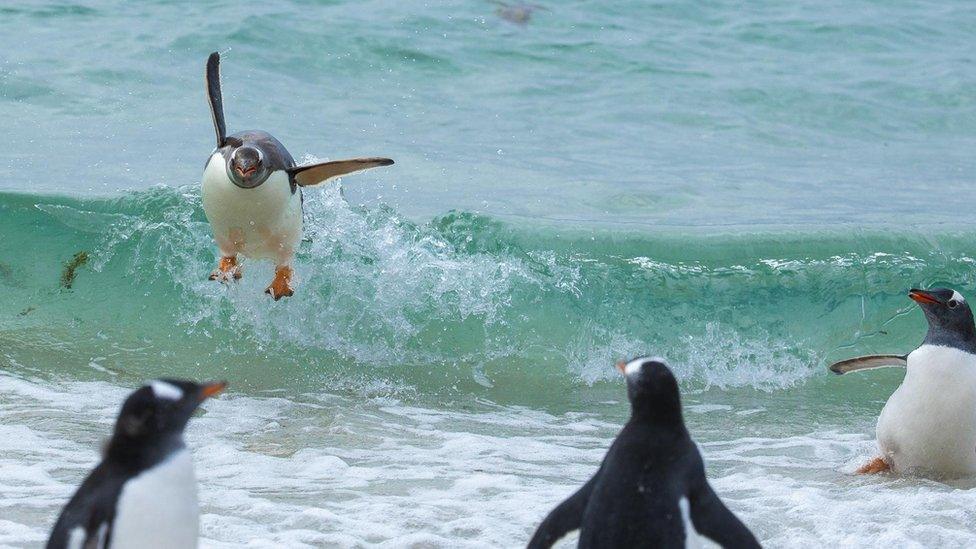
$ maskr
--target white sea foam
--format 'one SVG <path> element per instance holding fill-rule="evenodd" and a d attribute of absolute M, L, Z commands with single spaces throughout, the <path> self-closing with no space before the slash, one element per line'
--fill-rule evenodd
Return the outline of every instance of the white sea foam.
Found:
<path fill-rule="evenodd" d="M 550 413 L 529 408 L 474 402 L 462 408 L 420 405 L 383 398 L 365 400 L 341 395 L 303 395 L 294 399 L 233 393 L 205 403 L 205 412 L 191 421 L 188 433 L 200 484 L 202 547 L 356 547 L 511 547 L 523 545 L 544 515 L 594 473 L 627 410 L 624 401 L 596 406 L 592 412 Z M 734 406 L 704 404 L 691 398 L 689 420 L 698 437 L 714 487 L 768 547 L 827 546 L 966 546 L 976 542 L 970 526 L 976 521 L 976 491 L 964 483 L 946 484 L 916 479 L 854 476 L 851 471 L 874 451 L 869 435 L 828 429 L 776 437 L 749 434 L 755 428 L 706 428 L 717 420 L 732 420 Z M 119 404 L 131 388 L 108 383 L 62 382 L 0 372 L 0 545 L 35 546 L 43 541 L 60 508 L 98 457 L 97 446 L 110 428 Z M 560 546 L 572 546 L 572 536 Z"/>

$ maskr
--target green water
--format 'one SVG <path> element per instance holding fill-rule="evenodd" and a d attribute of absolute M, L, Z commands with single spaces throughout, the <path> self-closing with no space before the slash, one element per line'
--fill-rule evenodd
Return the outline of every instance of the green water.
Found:
<path fill-rule="evenodd" d="M 823 374 L 824 362 L 855 353 L 910 350 L 920 338 L 925 323 L 904 295 L 908 287 L 952 284 L 963 289 L 974 282 L 972 232 L 936 230 L 912 233 L 874 230 L 785 231 L 718 236 L 691 232 L 632 233 L 602 229 L 521 228 L 480 215 L 453 211 L 425 223 L 411 223 L 390 209 L 368 210 L 347 205 L 334 190 L 316 197 L 307 210 L 309 232 L 296 262 L 302 298 L 270 304 L 261 291 L 271 276 L 271 265 L 247 264 L 245 280 L 229 287 L 206 280 L 215 257 L 196 189 L 154 189 L 115 199 L 51 199 L 11 194 L 3 197 L 2 283 L 10 296 L 3 304 L 3 333 L 10 347 L 31 354 L 36 343 L 59 346 L 82 362 L 110 343 L 124 349 L 105 357 L 105 365 L 137 375 L 149 375 L 162 359 L 172 373 L 216 376 L 234 373 L 263 390 L 296 381 L 358 386 L 378 375 L 398 387 L 434 394 L 476 392 L 516 402 L 553 383 L 573 388 L 612 378 L 612 360 L 652 348 L 674 359 L 676 372 L 692 387 L 788 388 Z M 77 269 L 71 289 L 61 287 L 64 267 L 81 250 L 90 258 Z"/>
<path fill-rule="evenodd" d="M 97 449 L 126 393 L 156 375 L 229 379 L 232 389 L 192 421 L 188 435 L 200 479 L 202 547 L 514 547 L 523 545 L 545 513 L 592 474 L 628 411 L 613 362 L 639 354 L 664 354 L 681 382 L 688 426 L 700 444 L 714 487 L 766 546 L 972 546 L 976 503 L 971 483 L 852 475 L 874 452 L 873 422 L 903 374 L 895 369 L 834 378 L 825 365 L 860 353 L 909 351 L 921 340 L 926 323 L 905 292 L 912 287 L 949 286 L 976 296 L 976 155 L 976 9 L 968 2 L 577 2 L 548 5 L 519 26 L 503 19 L 492 2 L 293 1 L 261 4 L 37 0 L 0 8 L 0 293 L 0 547 L 38 547 L 73 488 L 97 460 Z M 228 128 L 270 130 L 301 160 L 381 154 L 397 164 L 306 193 L 306 236 L 296 260 L 296 296 L 274 304 L 263 294 L 273 267 L 247 262 L 243 280 L 227 287 L 207 280 L 216 253 L 200 204 L 199 177 L 214 140 L 201 78 L 207 53 L 221 51 Z M 64 268 L 80 251 L 88 256 L 65 289 Z"/>

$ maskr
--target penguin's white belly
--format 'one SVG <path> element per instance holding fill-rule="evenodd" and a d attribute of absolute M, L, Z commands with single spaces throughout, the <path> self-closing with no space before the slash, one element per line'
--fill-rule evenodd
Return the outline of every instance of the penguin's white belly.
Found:
<path fill-rule="evenodd" d="M 213 230 L 218 245 L 224 255 L 240 254 L 253 259 L 270 259 L 279 264 L 288 264 L 299 244 L 302 236 L 302 210 L 300 190 L 292 194 L 287 174 L 282 171 L 274 171 L 264 183 L 252 189 L 244 189 L 235 185 L 227 176 L 224 157 L 216 151 L 208 163 L 202 181 L 202 198 L 204 210 Z"/>
<path fill-rule="evenodd" d="M 923 345 L 909 355 L 905 380 L 888 400 L 878 420 L 877 435 L 880 448 L 895 472 L 921 471 L 947 475 L 976 475 L 976 356 L 951 347 Z"/>
<path fill-rule="evenodd" d="M 111 549 L 154 549 L 197 548 L 199 532 L 199 506 L 197 496 L 197 484 L 189 451 L 184 449 L 175 453 L 163 462 L 125 483 L 121 491 L 111 537 Z"/>

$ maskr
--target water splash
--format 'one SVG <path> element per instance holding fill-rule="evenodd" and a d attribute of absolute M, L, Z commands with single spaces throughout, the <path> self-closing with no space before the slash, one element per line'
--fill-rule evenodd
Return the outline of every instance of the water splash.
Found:
<path fill-rule="evenodd" d="M 35 330 L 66 342 L 80 331 L 105 335 L 104 343 L 93 342 L 85 364 L 107 355 L 100 346 L 146 349 L 145 362 L 158 355 L 196 369 L 236 368 L 243 359 L 256 371 L 277 367 L 275 375 L 316 376 L 365 388 L 372 383 L 463 387 L 533 387 L 551 383 L 594 383 L 614 377 L 609 365 L 618 358 L 651 352 L 669 356 L 681 380 L 695 388 L 748 386 L 772 390 L 800 383 L 821 371 L 824 361 L 859 352 L 907 350 L 922 322 L 902 293 L 908 286 L 947 283 L 965 292 L 975 284 L 973 241 L 967 233 L 933 234 L 793 232 L 772 235 L 588 232 L 542 227 L 513 227 L 486 216 L 456 211 L 418 224 L 386 206 L 367 208 L 350 206 L 336 186 L 307 193 L 305 238 L 296 260 L 298 296 L 272 304 L 262 292 L 272 275 L 272 265 L 245 261 L 243 281 L 227 286 L 206 280 L 216 256 L 196 188 L 156 188 L 111 199 L 85 200 L 0 195 L 6 215 L 0 222 L 11 247 L 28 239 L 41 252 L 32 263 L 6 249 L 0 259 L 8 275 L 0 278 L 5 288 L 20 284 L 1 327 L 13 333 Z M 43 265 L 60 265 L 81 249 L 90 253 L 92 270 L 81 271 L 71 292 L 55 292 Z"/>

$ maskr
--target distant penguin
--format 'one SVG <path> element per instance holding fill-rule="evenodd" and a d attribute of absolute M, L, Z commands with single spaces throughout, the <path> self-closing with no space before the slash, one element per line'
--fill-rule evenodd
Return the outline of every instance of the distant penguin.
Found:
<path fill-rule="evenodd" d="M 558 506 L 545 518 L 528 545 L 530 549 L 548 548 L 570 531 L 580 529 L 578 548 L 630 548 L 639 547 L 672 548 L 699 547 L 701 534 L 727 548 L 757 548 L 759 544 L 753 535 L 722 502 L 707 482 L 702 458 L 684 425 L 677 381 L 661 358 L 638 358 L 627 363 L 620 362 L 617 367 L 625 375 L 631 407 L 631 417 L 611 446 L 598 471 L 582 488 Z"/>
<path fill-rule="evenodd" d="M 886 403 L 877 422 L 877 441 L 881 455 L 860 468 L 858 473 L 876 473 L 891 470 L 898 473 L 929 474 L 939 476 L 976 476 L 976 327 L 972 311 L 963 296 L 953 289 L 936 288 L 926 291 L 912 288 L 908 296 L 919 304 L 928 322 L 928 331 L 921 345 L 907 355 L 877 355 L 858 357 L 833 364 L 829 369 L 838 374 L 859 370 L 890 366 L 907 367 L 905 378 Z"/>
<path fill-rule="evenodd" d="M 46 549 L 165 549 L 197 547 L 199 531 L 199 513 L 196 480 L 190 455 L 183 441 L 183 431 L 192 414 L 203 400 L 221 392 L 227 385 L 222 382 L 199 384 L 187 381 L 164 379 L 151 382 L 132 393 L 123 404 L 102 461 L 88 476 L 64 508 L 49 538 Z"/>
<path fill-rule="evenodd" d="M 206 73 L 207 89 L 217 144 L 206 165 L 202 181 L 202 198 L 204 211 L 211 225 L 221 256 L 218 267 L 209 278 L 224 282 L 241 277 L 239 255 L 254 259 L 271 259 L 276 265 L 275 278 L 266 290 L 275 300 L 294 294 L 291 283 L 293 257 L 301 240 L 303 229 L 302 187 L 316 185 L 337 177 L 375 167 L 394 164 L 393 160 L 386 158 L 363 158 L 333 161 L 297 166 L 292 156 L 277 139 L 264 131 L 246 131 L 226 136 L 219 71 L 219 54 L 215 52 L 209 56 Z"/>
<path fill-rule="evenodd" d="M 536 4 L 512 4 L 499 0 L 490 0 L 499 7 L 496 10 L 496 14 L 503 19 L 512 23 L 523 26 L 528 24 L 534 12 L 538 10 L 549 11 L 547 7 Z"/>

